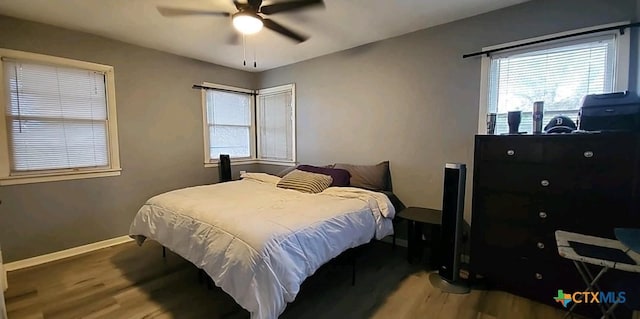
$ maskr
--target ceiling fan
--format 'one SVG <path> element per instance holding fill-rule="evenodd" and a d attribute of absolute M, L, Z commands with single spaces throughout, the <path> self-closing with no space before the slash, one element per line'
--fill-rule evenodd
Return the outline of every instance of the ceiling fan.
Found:
<path fill-rule="evenodd" d="M 290 12 L 308 8 L 312 6 L 324 6 L 323 0 L 298 0 L 262 5 L 263 0 L 247 0 L 246 4 L 235 0 L 233 2 L 238 11 L 234 13 L 219 11 L 206 11 L 168 7 L 158 6 L 157 8 L 160 14 L 167 17 L 194 15 L 199 15 L 220 16 L 227 17 L 231 16 L 233 25 L 241 34 L 246 35 L 257 33 L 264 27 L 274 31 L 299 43 L 304 42 L 309 37 L 293 31 L 270 19 L 263 17 L 263 15 L 269 15 L 284 12 Z"/>

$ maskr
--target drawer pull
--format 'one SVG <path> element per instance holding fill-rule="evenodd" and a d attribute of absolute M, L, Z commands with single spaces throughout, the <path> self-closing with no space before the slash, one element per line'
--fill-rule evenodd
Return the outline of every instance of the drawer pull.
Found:
<path fill-rule="evenodd" d="M 506 152 L 508 156 L 512 156 L 516 153 L 515 152 L 514 150 L 507 150 L 507 152 Z"/>
<path fill-rule="evenodd" d="M 542 180 L 541 183 L 542 186 L 545 187 L 549 186 L 549 184 L 550 184 L 548 180 Z"/>
<path fill-rule="evenodd" d="M 539 217 L 543 219 L 547 218 L 547 213 L 545 212 L 539 212 Z"/>
<path fill-rule="evenodd" d="M 539 249 L 544 249 L 545 245 L 543 244 L 545 243 L 539 242 L 538 241 L 537 246 Z"/>
<path fill-rule="evenodd" d="M 536 273 L 535 276 L 536 279 L 541 280 L 543 278 L 542 274 L 538 273 Z"/>
<path fill-rule="evenodd" d="M 585 158 L 589 158 L 593 157 L 594 153 L 591 151 L 585 151 L 583 154 Z"/>

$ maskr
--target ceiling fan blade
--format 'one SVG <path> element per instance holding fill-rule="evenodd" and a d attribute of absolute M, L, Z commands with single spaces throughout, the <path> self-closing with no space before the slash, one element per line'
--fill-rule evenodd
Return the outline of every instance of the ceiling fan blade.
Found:
<path fill-rule="evenodd" d="M 262 3 L 262 0 L 248 0 L 248 3 L 251 7 L 256 9 L 257 12 L 258 7 L 259 9 Z"/>
<path fill-rule="evenodd" d="M 166 7 L 157 6 L 157 10 L 162 16 L 169 17 L 181 16 L 194 15 L 202 15 L 223 16 L 227 17 L 231 14 L 227 12 L 215 11 L 208 11 L 189 9 Z"/>
<path fill-rule="evenodd" d="M 261 13 L 268 15 L 281 12 L 285 12 L 298 10 L 304 8 L 311 6 L 324 6 L 323 0 L 298 0 L 294 1 L 272 4 L 263 6 L 260 10 Z"/>
<path fill-rule="evenodd" d="M 303 42 L 308 39 L 308 37 L 297 33 L 269 19 L 263 19 L 263 22 L 265 27 L 292 39 L 298 42 Z"/>

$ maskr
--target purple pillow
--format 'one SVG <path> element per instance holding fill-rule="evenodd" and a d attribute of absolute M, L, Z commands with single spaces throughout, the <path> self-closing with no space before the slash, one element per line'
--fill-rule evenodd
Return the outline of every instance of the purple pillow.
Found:
<path fill-rule="evenodd" d="M 309 165 L 300 165 L 296 168 L 303 171 L 331 176 L 333 180 L 332 184 L 329 186 L 333 186 L 344 187 L 350 185 L 350 179 L 351 175 L 347 170 L 322 167 L 318 167 Z"/>

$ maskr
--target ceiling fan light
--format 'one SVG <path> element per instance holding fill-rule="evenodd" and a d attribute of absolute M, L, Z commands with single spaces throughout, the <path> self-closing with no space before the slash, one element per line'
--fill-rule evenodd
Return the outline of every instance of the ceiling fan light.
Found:
<path fill-rule="evenodd" d="M 263 27 L 263 23 L 261 19 L 256 15 L 249 13 L 245 12 L 241 12 L 233 15 L 233 24 L 236 29 L 243 34 L 247 35 L 256 33 L 260 31 Z"/>

